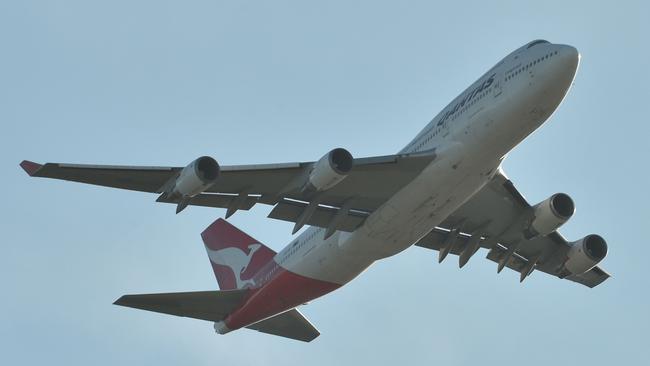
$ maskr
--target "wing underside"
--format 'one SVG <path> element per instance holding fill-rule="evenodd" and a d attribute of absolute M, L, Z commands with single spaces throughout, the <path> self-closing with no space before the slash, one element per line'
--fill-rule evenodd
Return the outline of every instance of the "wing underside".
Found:
<path fill-rule="evenodd" d="M 509 252 L 507 245 L 499 244 L 491 246 L 486 238 L 482 238 L 480 248 L 487 249 L 487 253 L 486 258 L 493 262 L 503 266 L 502 268 L 508 268 L 519 273 L 522 281 L 534 270 L 538 270 L 558 277 L 561 272 L 552 266 L 542 263 L 532 263 L 533 255 L 526 256 L 525 249 L 521 252 L 517 251 Z M 415 244 L 417 246 L 438 251 L 444 255 L 453 254 L 460 258 L 468 247 L 472 235 L 465 233 L 459 233 L 455 235 L 455 239 L 451 245 L 450 237 L 455 234 L 448 230 L 437 227 Z M 610 275 L 597 266 L 587 272 L 579 275 L 570 275 L 562 278 L 582 284 L 589 287 L 594 287 L 606 280 Z M 526 243 L 521 246 L 525 247 Z"/>
<path fill-rule="evenodd" d="M 423 168 L 437 158 L 434 151 L 411 154 L 392 155 L 354 159 L 352 169 L 342 181 L 329 189 L 316 192 L 303 189 L 305 181 L 317 162 L 223 166 L 216 181 L 200 193 L 188 198 L 167 194 L 169 188 L 179 176 L 184 168 L 178 167 L 123 166 L 48 163 L 43 165 L 24 160 L 20 165 L 30 176 L 50 178 L 158 194 L 157 202 L 178 204 L 177 212 L 189 205 L 222 208 L 226 209 L 226 218 L 239 210 L 248 210 L 258 203 L 276 206 L 268 217 L 296 223 L 294 232 L 305 224 L 328 228 L 330 233 L 336 230 L 353 231 L 364 221 L 368 214 L 376 209 L 419 174 Z"/>
<path fill-rule="evenodd" d="M 321 192 L 312 192 L 301 189 L 305 179 L 317 162 L 232 166 L 223 166 L 218 180 L 183 204 L 179 198 L 165 194 L 165 190 L 178 176 L 183 169 L 178 167 L 144 167 L 66 164 L 50 163 L 43 165 L 25 161 L 20 165 L 32 176 L 51 178 L 160 194 L 157 202 L 226 208 L 226 218 L 238 210 L 248 210 L 258 203 L 274 205 L 268 217 L 295 223 L 294 233 L 304 225 L 326 228 L 325 237 L 338 230 L 351 232 L 360 227 L 368 216 L 413 179 L 429 164 L 438 158 L 433 150 L 421 153 L 354 159 L 353 168 L 344 180 L 331 188 Z M 509 268 L 520 272 L 522 282 L 534 269 L 592 287 L 607 279 L 610 275 L 597 266 L 579 275 L 567 273 L 564 267 L 571 246 L 559 232 L 527 239 L 522 237 L 522 227 L 530 216 L 531 206 L 500 170 L 487 185 L 442 223 L 415 245 L 440 251 L 441 261 L 449 254 L 458 254 L 461 268 L 481 247 L 489 250 L 487 258 L 498 263 L 498 269 Z"/>
<path fill-rule="evenodd" d="M 555 231 L 545 236 L 536 236 L 528 239 L 521 234 L 529 218 L 532 208 L 525 198 L 517 191 L 513 184 L 500 170 L 486 186 L 448 218 L 443 223 L 417 242 L 417 246 L 439 251 L 439 261 L 444 260 L 448 254 L 458 255 L 460 268 L 464 266 L 481 247 L 488 250 L 486 258 L 496 263 L 499 272 L 505 267 L 520 273 L 521 282 L 535 270 L 582 284 L 589 287 L 594 287 L 606 280 L 610 275 L 597 266 L 581 274 L 566 273 L 565 265 L 568 253 L 571 248 L 570 244 L 559 232 Z"/>

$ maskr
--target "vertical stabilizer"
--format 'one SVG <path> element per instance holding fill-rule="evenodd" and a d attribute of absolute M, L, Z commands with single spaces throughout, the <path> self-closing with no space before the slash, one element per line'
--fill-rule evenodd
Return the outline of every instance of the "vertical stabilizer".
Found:
<path fill-rule="evenodd" d="M 220 218 L 203 231 L 201 235 L 217 280 L 221 290 L 237 289 L 254 286 L 253 277 L 275 256 L 275 252 L 240 230 L 226 221 Z"/>

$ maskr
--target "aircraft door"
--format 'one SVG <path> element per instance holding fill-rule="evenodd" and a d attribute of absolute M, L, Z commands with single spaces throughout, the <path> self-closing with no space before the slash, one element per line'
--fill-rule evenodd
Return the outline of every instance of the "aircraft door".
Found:
<path fill-rule="evenodd" d="M 502 87 L 502 82 L 501 77 L 498 77 L 495 82 L 494 87 L 494 91 L 493 95 L 495 99 L 499 97 L 502 93 L 503 92 Z"/>

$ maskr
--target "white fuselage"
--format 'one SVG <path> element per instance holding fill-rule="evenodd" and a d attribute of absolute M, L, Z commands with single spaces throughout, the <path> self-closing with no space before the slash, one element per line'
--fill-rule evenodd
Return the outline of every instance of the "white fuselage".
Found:
<path fill-rule="evenodd" d="M 442 222 L 483 187 L 493 176 L 508 152 L 547 120 L 558 107 L 572 83 L 579 61 L 579 54 L 574 47 L 543 42 L 534 42 L 511 53 L 493 67 L 443 109 L 400 153 L 421 152 L 435 154 L 436 158 L 413 180 L 368 217 L 362 226 L 352 233 L 338 232 L 323 241 L 324 229 L 312 227 L 306 230 L 275 257 L 275 261 L 287 270 L 306 277 L 343 285 L 353 279 L 377 260 L 397 254 L 412 245 Z"/>

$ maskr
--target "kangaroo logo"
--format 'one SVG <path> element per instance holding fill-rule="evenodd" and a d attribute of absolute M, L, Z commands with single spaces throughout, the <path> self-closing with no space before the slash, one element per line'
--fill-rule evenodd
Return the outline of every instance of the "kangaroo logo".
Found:
<path fill-rule="evenodd" d="M 254 285 L 254 280 L 252 279 L 243 280 L 241 277 L 251 262 L 254 254 L 257 250 L 261 248 L 261 244 L 256 243 L 248 246 L 249 251 L 247 255 L 242 249 L 235 247 L 227 247 L 223 249 L 213 250 L 205 246 L 209 257 L 212 262 L 219 265 L 225 266 L 231 269 L 234 275 L 237 287 L 238 288 L 242 288 L 248 285 Z"/>

